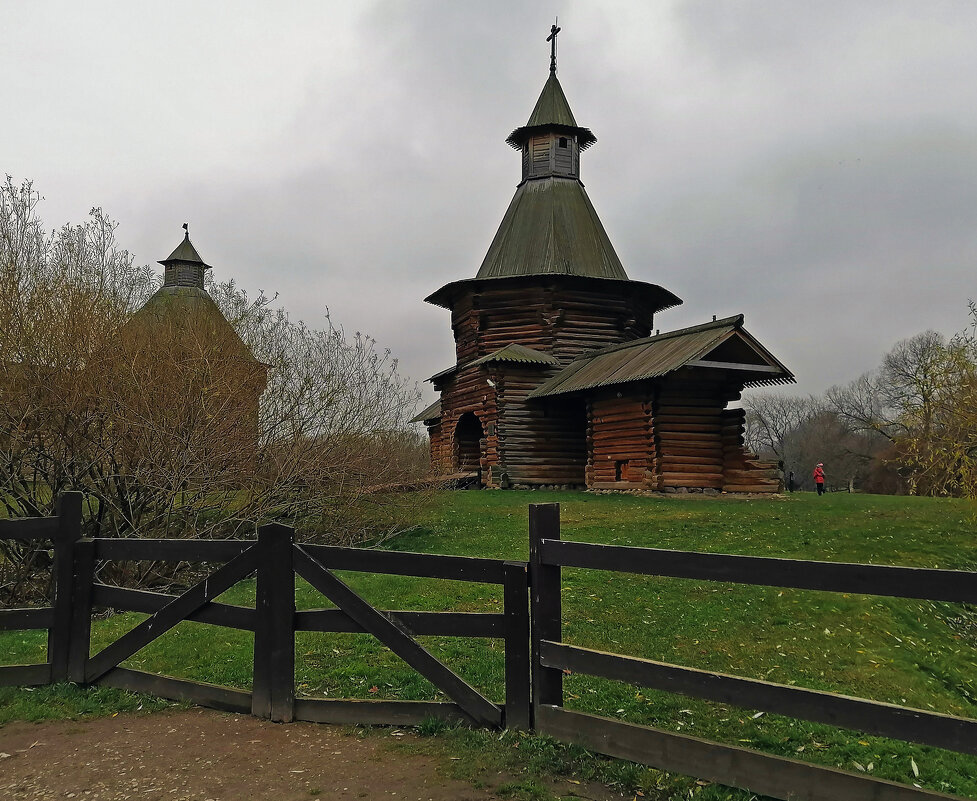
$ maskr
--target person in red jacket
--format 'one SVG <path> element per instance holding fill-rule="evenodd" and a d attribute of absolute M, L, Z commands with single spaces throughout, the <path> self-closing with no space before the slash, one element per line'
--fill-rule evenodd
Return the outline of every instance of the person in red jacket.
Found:
<path fill-rule="evenodd" d="M 825 476 L 823 468 L 823 463 L 818 463 L 814 470 L 813 474 L 817 492 L 819 496 L 823 494 L 825 490 Z"/>

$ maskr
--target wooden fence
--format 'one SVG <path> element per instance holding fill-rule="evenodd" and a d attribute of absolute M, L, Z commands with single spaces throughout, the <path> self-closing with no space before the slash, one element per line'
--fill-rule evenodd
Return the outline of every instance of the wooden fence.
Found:
<path fill-rule="evenodd" d="M 0 519 L 0 539 L 17 540 L 33 544 L 51 543 L 54 551 L 53 570 L 54 599 L 50 607 L 0 610 L 0 631 L 48 629 L 47 661 L 43 663 L 30 665 L 0 666 L 0 686 L 38 686 L 66 680 L 68 676 L 68 652 L 69 632 L 72 620 L 72 600 L 74 581 L 74 549 L 81 532 L 81 494 L 68 492 L 59 499 L 56 516 L 14 520 Z"/>
<path fill-rule="evenodd" d="M 57 517 L 0 521 L 0 538 L 55 542 L 55 604 L 50 608 L 0 610 L 0 630 L 47 628 L 50 634 L 47 664 L 0 667 L 0 685 L 40 685 L 63 680 L 116 687 L 285 722 L 296 720 L 335 723 L 410 725 L 435 717 L 488 727 L 528 727 L 531 710 L 527 563 L 500 560 L 384 551 L 293 543 L 293 529 L 275 524 L 259 527 L 257 540 L 80 539 L 81 495 L 69 493 L 62 499 Z M 451 701 L 437 702 L 295 698 L 295 631 L 368 632 L 439 688 Z M 252 692 L 124 668 L 120 664 L 184 620 L 255 632 Z M 474 613 L 377 610 L 332 571 L 340 570 L 437 578 L 502 586 L 502 613 Z M 500 638 L 505 646 L 505 700 L 500 705 L 486 698 L 416 641 L 419 635 Z M 141 560 L 220 564 L 180 596 L 102 584 L 95 579 L 98 562 Z M 96 607 L 150 614 L 144 620 L 96 654 L 90 655 L 92 609 Z M 295 610 L 295 575 L 300 576 L 338 608 Z M 255 608 L 219 603 L 216 598 L 253 573 L 256 577 Z"/>
<path fill-rule="evenodd" d="M 558 504 L 530 506 L 530 555 L 534 728 L 538 731 L 601 753 L 791 801 L 893 801 L 955 798 L 943 794 L 725 744 L 566 709 L 563 696 L 564 671 L 601 677 L 649 688 L 977 755 L 977 721 L 884 703 L 593 650 L 561 641 L 561 568 L 567 567 L 731 583 L 969 603 L 977 603 L 977 574 L 959 571 L 805 561 L 569 542 L 561 540 Z"/>
<path fill-rule="evenodd" d="M 953 796 L 565 708 L 563 695 L 563 672 L 586 674 L 693 697 L 977 755 L 977 721 L 863 699 L 582 648 L 562 640 L 561 569 L 567 567 L 734 583 L 977 604 L 977 574 L 968 572 L 805 561 L 590 544 L 561 540 L 558 504 L 530 505 L 530 562 L 370 550 L 294 543 L 292 529 L 274 524 L 259 528 L 257 540 L 80 539 L 81 496 L 71 493 L 61 499 L 56 517 L 0 522 L 0 537 L 54 543 L 55 598 L 51 608 L 0 610 L 0 629 L 48 629 L 48 661 L 42 664 L 0 667 L 0 685 L 39 685 L 62 680 L 119 687 L 279 721 L 409 725 L 434 716 L 481 726 L 532 729 L 594 751 L 778 798 L 808 801 L 949 799 Z M 451 700 L 435 702 L 295 698 L 295 631 L 368 632 L 438 687 Z M 121 663 L 183 620 L 250 631 L 255 635 L 252 693 L 120 667 Z M 361 571 L 502 585 L 503 613 L 473 613 L 378 610 L 361 597 L 333 571 Z M 416 642 L 419 635 L 502 638 L 505 646 L 505 700 L 501 705 L 488 699 Z M 180 596 L 103 585 L 95 580 L 96 563 L 114 560 L 151 560 L 220 563 L 219 567 Z M 90 655 L 91 617 L 94 606 L 146 613 L 151 616 L 96 654 Z M 214 599 L 251 573 L 257 575 L 255 608 L 219 603 Z M 295 575 L 301 576 L 337 608 L 295 610 Z"/>

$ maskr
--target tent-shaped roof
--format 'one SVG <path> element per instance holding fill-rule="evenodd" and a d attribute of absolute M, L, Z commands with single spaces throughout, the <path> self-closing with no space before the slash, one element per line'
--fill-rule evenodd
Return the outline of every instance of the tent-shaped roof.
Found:
<path fill-rule="evenodd" d="M 545 129 L 556 129 L 576 134 L 579 147 L 584 150 L 597 140 L 591 131 L 578 125 L 555 73 L 551 71 L 529 119 L 525 126 L 515 129 L 506 140 L 513 148 L 520 149 L 525 141 L 536 132 Z"/>
<path fill-rule="evenodd" d="M 529 394 L 529 398 L 539 398 L 660 377 L 683 367 L 697 367 L 735 370 L 743 374 L 745 386 L 794 383 L 794 375 L 743 328 L 743 315 L 738 315 L 720 320 L 618 345 L 578 357 L 561 372 Z M 749 362 L 706 358 L 733 337 L 738 338 L 749 354 Z"/>
<path fill-rule="evenodd" d="M 232 348 L 237 356 L 253 362 L 257 361 L 247 346 L 224 316 L 215 302 L 205 290 L 196 287 L 174 286 L 164 286 L 151 296 L 144 305 L 132 315 L 126 326 L 142 325 L 152 327 L 167 323 L 186 324 L 199 324 L 228 332 Z"/>
<path fill-rule="evenodd" d="M 627 280 L 628 276 L 583 186 L 579 181 L 553 177 L 521 183 L 510 204 L 476 276 L 480 279 L 525 275 L 558 274 Z"/>
<path fill-rule="evenodd" d="M 201 258 L 192 244 L 189 238 L 188 232 L 185 232 L 184 239 L 167 258 L 158 262 L 160 264 L 165 266 L 169 263 L 179 261 L 198 264 L 202 265 L 206 268 L 211 268 Z"/>

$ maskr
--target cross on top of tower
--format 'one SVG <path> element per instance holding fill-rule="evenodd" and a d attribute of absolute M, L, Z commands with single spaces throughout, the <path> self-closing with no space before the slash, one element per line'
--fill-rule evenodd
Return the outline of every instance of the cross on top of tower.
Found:
<path fill-rule="evenodd" d="M 545 40 L 551 43 L 551 53 L 550 72 L 555 73 L 557 69 L 556 65 L 557 53 L 557 36 L 562 29 L 558 26 L 558 17 L 556 23 L 552 25 L 550 34 Z"/>

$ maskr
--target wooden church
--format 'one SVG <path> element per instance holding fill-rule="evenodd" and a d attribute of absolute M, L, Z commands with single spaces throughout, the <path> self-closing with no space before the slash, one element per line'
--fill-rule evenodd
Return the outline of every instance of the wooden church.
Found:
<path fill-rule="evenodd" d="M 557 77 L 554 26 L 550 73 L 527 124 L 514 130 L 505 141 L 521 155 L 522 179 L 476 276 L 444 285 L 425 300 L 450 310 L 456 348 L 456 364 L 430 378 L 441 399 L 415 417 L 429 428 L 432 462 L 443 470 L 476 474 L 482 486 L 503 488 L 551 486 L 672 491 L 773 493 L 782 488 L 776 467 L 743 450 L 744 410 L 726 407 L 747 387 L 794 382 L 793 374 L 745 330 L 741 315 L 652 336 L 656 313 L 682 303 L 676 295 L 657 285 L 629 279 L 579 178 L 582 153 L 597 141 L 592 131 L 577 124 Z"/>

